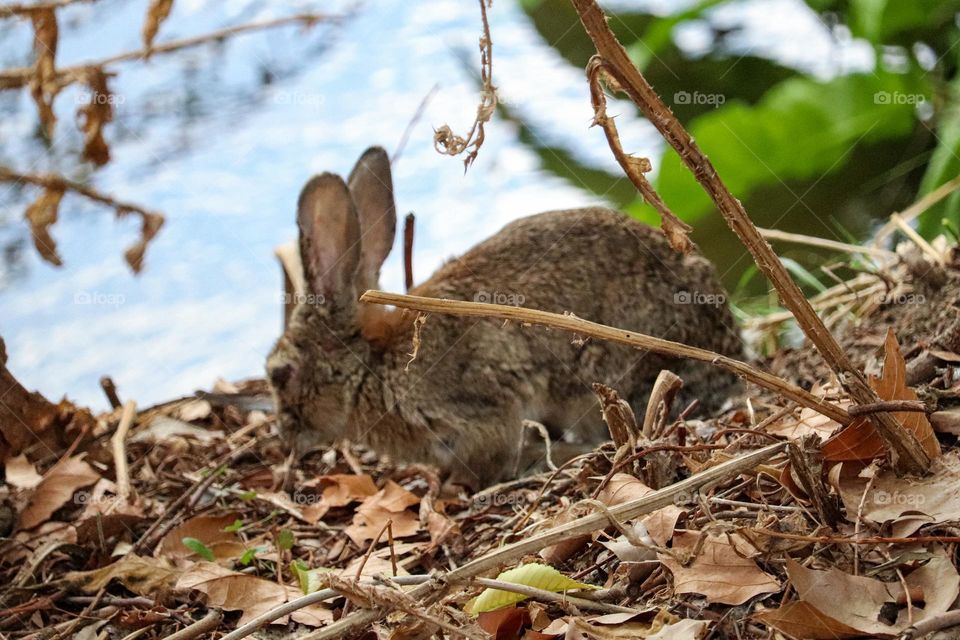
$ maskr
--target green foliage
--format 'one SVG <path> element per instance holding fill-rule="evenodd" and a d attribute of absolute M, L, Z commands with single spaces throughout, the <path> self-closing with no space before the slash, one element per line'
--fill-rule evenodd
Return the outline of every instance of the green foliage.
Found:
<path fill-rule="evenodd" d="M 182 544 L 191 551 L 207 561 L 214 562 L 215 558 L 213 551 L 197 538 L 189 537 L 184 537 L 182 540 Z"/>
<path fill-rule="evenodd" d="M 812 233 L 823 233 L 822 223 L 804 230 L 801 219 L 810 213 L 825 217 L 843 216 L 845 226 L 860 233 L 866 228 L 862 214 L 882 218 L 960 174 L 960 79 L 957 74 L 960 0 L 807 0 L 808 10 L 842 40 L 846 32 L 870 45 L 874 54 L 873 72 L 843 74 L 827 82 L 736 47 L 736 34 L 711 24 L 711 11 L 725 0 L 701 0 L 672 15 L 660 16 L 633 9 L 610 13 L 610 25 L 637 65 L 710 157 L 722 178 L 755 217 L 763 217 L 766 209 L 779 206 L 787 224 Z M 657 218 L 615 175 L 571 161 L 572 153 L 538 144 L 541 137 L 521 125 L 521 139 L 537 151 L 547 169 L 647 220 Z M 542 38 L 572 64 L 582 68 L 594 51 L 568 0 L 518 0 Z M 673 210 L 685 220 L 697 220 L 715 208 L 671 149 L 660 158 L 652 158 L 656 173 L 655 185 Z M 673 41 L 678 27 L 695 23 L 711 32 L 714 40 L 707 55 L 690 60 Z M 921 223 L 921 231 L 930 236 L 960 222 L 960 195 L 955 194 L 927 213 Z M 792 207 L 802 198 L 805 206 Z M 694 94 L 702 99 L 681 99 Z"/>

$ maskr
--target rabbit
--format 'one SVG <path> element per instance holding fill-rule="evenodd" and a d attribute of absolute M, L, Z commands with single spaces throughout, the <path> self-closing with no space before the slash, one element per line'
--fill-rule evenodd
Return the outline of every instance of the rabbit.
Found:
<path fill-rule="evenodd" d="M 477 488 L 508 478 L 515 466 L 525 418 L 545 424 L 556 440 L 595 443 L 608 438 L 591 382 L 614 386 L 641 416 L 653 381 L 667 367 L 686 380 L 680 400 L 699 399 L 703 408 L 713 410 L 739 385 L 737 377 L 703 363 L 679 360 L 618 345 L 576 338 L 568 333 L 487 320 L 431 315 L 421 327 L 416 357 L 410 361 L 416 313 L 357 302 L 359 294 L 377 286 L 380 270 L 395 240 L 396 215 L 389 157 L 381 147 L 364 152 L 346 181 L 330 172 L 309 179 L 298 198 L 297 217 L 304 292 L 266 362 L 266 373 L 277 408 L 280 432 L 298 456 L 318 445 L 343 438 L 366 445 L 397 460 L 437 465 L 449 481 Z M 546 212 L 516 220 L 462 255 L 445 263 L 429 279 L 409 292 L 419 296 L 516 304 L 554 312 L 568 312 L 593 321 L 709 349 L 735 358 L 742 354 L 742 342 L 711 264 L 703 256 L 675 254 L 660 231 L 602 206 Z"/>

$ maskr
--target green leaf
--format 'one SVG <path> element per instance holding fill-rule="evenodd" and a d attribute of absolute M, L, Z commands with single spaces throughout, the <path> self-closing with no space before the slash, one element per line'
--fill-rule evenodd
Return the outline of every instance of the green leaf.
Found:
<path fill-rule="evenodd" d="M 295 543 L 295 537 L 292 531 L 288 529 L 282 529 L 279 534 L 277 543 L 279 548 L 284 551 L 292 549 Z"/>
<path fill-rule="evenodd" d="M 308 565 L 301 560 L 297 559 L 291 563 L 291 570 L 297 578 L 302 592 L 306 595 L 318 591 L 323 585 L 321 578 L 325 574 L 332 572 L 334 570 L 327 568 L 310 569 Z"/>
<path fill-rule="evenodd" d="M 843 167 L 852 149 L 859 144 L 907 136 L 916 124 L 916 103 L 930 95 L 929 83 L 918 75 L 901 75 L 880 72 L 845 76 L 823 83 L 805 78 L 795 78 L 779 83 L 754 107 L 735 101 L 695 119 L 688 128 L 700 147 L 710 157 L 720 176 L 735 195 L 742 199 L 761 186 L 822 177 Z M 661 161 L 656 185 L 668 205 L 686 221 L 693 220 L 712 210 L 714 205 L 672 149 Z M 629 210 L 633 214 L 639 208 L 634 203 Z"/>
<path fill-rule="evenodd" d="M 257 498 L 257 492 L 253 490 L 249 490 L 239 494 L 239 498 L 244 501 L 251 501 Z"/>
<path fill-rule="evenodd" d="M 827 291 L 827 287 L 822 283 L 807 269 L 793 259 L 786 257 L 780 257 L 780 261 L 791 274 L 796 279 L 819 292 Z"/>
<path fill-rule="evenodd" d="M 184 537 L 181 542 L 186 547 L 194 553 L 206 560 L 214 563 L 216 559 L 211 549 L 206 546 L 203 542 L 198 539 L 191 537 Z"/>
<path fill-rule="evenodd" d="M 258 546 L 245 550 L 241 556 L 238 561 L 242 566 L 248 566 L 255 558 L 257 554 L 263 552 L 267 548 Z"/>
<path fill-rule="evenodd" d="M 875 44 L 889 44 L 895 41 L 898 35 L 915 30 L 935 27 L 949 21 L 960 5 L 956 0 L 851 0 L 849 24 L 854 36 L 862 37 Z M 909 44 L 909 40 L 901 44 Z"/>
<path fill-rule="evenodd" d="M 237 519 L 230 525 L 224 527 L 223 532 L 231 532 L 235 533 L 240 531 L 243 526 L 243 522 L 241 519 Z"/>
<path fill-rule="evenodd" d="M 960 75 L 951 82 L 949 88 L 947 105 L 939 116 L 939 125 L 936 131 L 937 144 L 931 157 L 919 189 L 919 197 L 927 194 L 960 174 L 960 106 L 957 101 L 960 97 Z M 955 191 L 942 201 L 931 207 L 920 218 L 919 231 L 924 237 L 931 238 L 937 235 L 944 227 L 943 220 L 955 227 L 960 223 L 960 192 Z"/>
<path fill-rule="evenodd" d="M 505 571 L 498 575 L 496 579 L 505 582 L 532 587 L 556 593 L 572 590 L 580 590 L 599 589 L 596 586 L 578 582 L 565 576 L 551 566 L 537 563 L 530 563 Z M 527 596 L 511 592 L 488 588 L 467 603 L 463 610 L 473 615 L 497 609 L 525 600 Z"/>

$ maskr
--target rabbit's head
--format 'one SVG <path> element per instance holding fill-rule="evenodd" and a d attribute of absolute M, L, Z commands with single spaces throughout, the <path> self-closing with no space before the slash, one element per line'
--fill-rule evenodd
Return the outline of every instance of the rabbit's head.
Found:
<path fill-rule="evenodd" d="M 380 268 L 394 242 L 396 217 L 389 160 L 383 148 L 372 147 L 361 156 L 346 182 L 338 175 L 324 173 L 309 180 L 299 196 L 297 215 L 300 261 L 302 265 L 302 291 L 296 291 L 296 303 L 283 334 L 267 359 L 267 376 L 276 404 L 281 434 L 291 442 L 295 452 L 303 453 L 314 445 L 344 436 L 363 381 L 367 377 L 374 348 L 362 328 L 359 293 L 377 286 Z"/>

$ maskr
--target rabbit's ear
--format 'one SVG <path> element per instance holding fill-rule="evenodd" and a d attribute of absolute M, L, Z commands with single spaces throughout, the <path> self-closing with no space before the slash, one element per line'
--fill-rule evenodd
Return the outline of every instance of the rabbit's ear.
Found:
<path fill-rule="evenodd" d="M 394 243 L 396 224 L 396 211 L 389 157 L 382 147 L 371 147 L 363 153 L 349 176 L 349 189 L 356 207 L 362 236 L 362 250 L 360 264 L 356 280 L 356 285 L 359 293 L 377 287 L 380 269 Z"/>
<path fill-rule="evenodd" d="M 299 196 L 297 217 L 301 258 L 307 288 L 313 293 L 321 295 L 333 302 L 347 305 L 355 302 L 354 282 L 361 253 L 360 227 L 355 209 L 348 188 L 341 177 L 328 172 L 310 179 Z"/>

